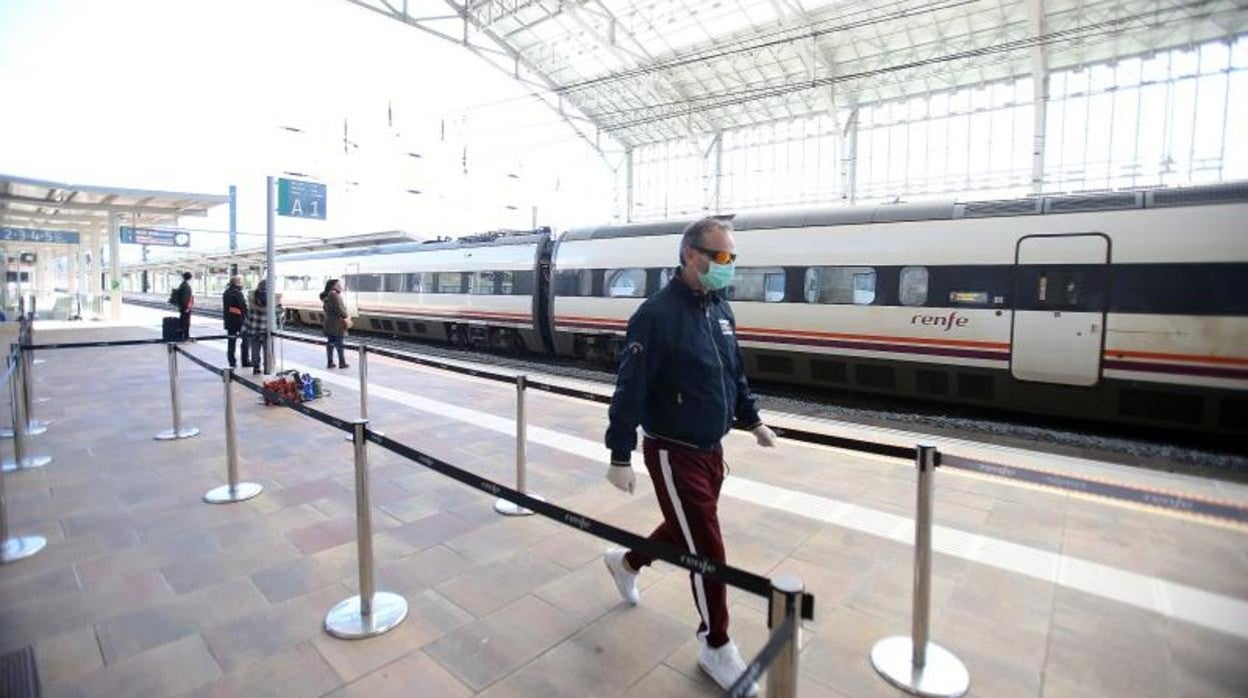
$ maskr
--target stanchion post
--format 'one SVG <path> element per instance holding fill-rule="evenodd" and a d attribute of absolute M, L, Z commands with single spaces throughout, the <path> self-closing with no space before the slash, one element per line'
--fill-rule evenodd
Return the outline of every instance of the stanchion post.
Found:
<path fill-rule="evenodd" d="M 916 462 L 918 482 L 917 490 L 913 613 L 911 637 L 895 636 L 882 639 L 873 646 L 870 657 L 873 667 L 889 684 L 911 695 L 942 697 L 963 696 L 969 689 L 969 674 L 964 664 L 952 653 L 929 640 L 931 556 L 933 507 L 932 502 L 934 472 L 937 466 L 938 454 L 935 446 L 921 443 L 917 448 Z"/>
<path fill-rule="evenodd" d="M 787 616 L 792 614 L 794 619 L 792 635 L 790 640 L 776 656 L 767 674 L 767 698 L 797 698 L 801 633 L 801 603 L 804 586 L 803 582 L 795 576 L 782 575 L 772 580 L 769 613 L 769 627 L 773 632 L 785 622 Z"/>
<path fill-rule="evenodd" d="M 358 346 L 357 367 L 359 382 L 360 408 L 360 420 L 369 421 L 368 408 L 368 354 L 366 345 L 362 343 Z M 351 441 L 355 438 L 349 433 L 345 439 Z M 372 430 L 374 434 L 383 435 L 385 434 L 378 430 Z"/>
<path fill-rule="evenodd" d="M 539 500 L 544 498 L 527 491 L 527 418 L 525 404 L 527 381 L 526 375 L 521 374 L 516 377 L 516 483 L 517 491 Z M 531 510 L 509 501 L 501 498 L 496 500 L 494 508 L 497 513 L 507 516 L 527 516 L 535 513 Z"/>
<path fill-rule="evenodd" d="M 33 419 L 32 405 L 37 401 L 32 398 L 31 379 L 33 372 L 33 363 L 30 357 L 32 353 L 19 347 L 31 344 L 30 323 L 22 319 L 19 326 L 17 361 L 20 365 L 20 370 L 11 377 L 17 383 L 20 390 L 13 394 L 19 395 L 22 405 L 24 432 L 26 436 L 35 436 L 45 433 L 48 428 L 47 423 Z M 8 429 L 0 430 L 0 438 L 14 438 L 14 432 Z"/>
<path fill-rule="evenodd" d="M 330 609 L 323 624 L 329 634 L 342 639 L 362 639 L 382 634 L 394 628 L 406 618 L 408 611 L 407 601 L 399 594 L 375 591 L 369 488 L 366 432 L 368 421 L 363 419 L 353 422 L 353 433 L 357 520 L 357 542 L 360 594 L 343 600 Z"/>
<path fill-rule="evenodd" d="M 227 473 L 227 484 L 208 491 L 203 497 L 205 502 L 215 504 L 231 503 L 247 500 L 259 494 L 263 488 L 259 483 L 239 482 L 235 415 L 232 386 L 233 380 L 233 368 L 225 368 L 222 372 L 224 391 Z"/>
<path fill-rule="evenodd" d="M 12 429 L 14 444 L 14 455 L 12 459 L 5 459 L 0 465 L 0 469 L 7 471 L 21 470 L 45 466 L 53 460 L 50 456 L 28 454 L 27 428 L 29 424 L 21 384 L 21 374 L 24 369 L 24 362 L 19 353 L 14 360 L 14 374 L 10 376 L 9 384 L 12 409 Z M 20 353 L 20 348 L 13 346 L 12 351 Z"/>
<path fill-rule="evenodd" d="M 183 427 L 181 421 L 180 396 L 177 354 L 177 347 L 175 343 L 166 343 L 168 353 L 171 403 L 173 424 L 172 429 L 157 434 L 154 438 L 158 440 L 174 440 L 193 437 L 199 433 L 198 427 Z"/>
<path fill-rule="evenodd" d="M 37 535 L 25 536 L 17 536 L 10 538 L 8 524 L 7 500 L 3 472 L 4 468 L 0 468 L 0 564 L 5 564 L 32 556 L 42 550 L 47 544 L 46 538 Z"/>

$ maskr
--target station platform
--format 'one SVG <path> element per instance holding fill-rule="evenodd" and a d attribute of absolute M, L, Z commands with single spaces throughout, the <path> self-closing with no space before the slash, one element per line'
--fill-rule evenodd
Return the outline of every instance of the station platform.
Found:
<path fill-rule="evenodd" d="M 44 696 L 625 696 L 630 698 L 722 695 L 697 666 L 696 614 L 685 571 L 661 562 L 641 574 L 641 605 L 624 605 L 601 561 L 604 541 L 541 516 L 501 517 L 488 496 L 380 448 L 369 449 L 377 589 L 404 595 L 410 616 L 390 633 L 364 640 L 337 640 L 322 629 L 327 610 L 357 590 L 356 525 L 352 446 L 338 431 L 235 387 L 241 478 L 264 485 L 263 494 L 245 502 L 218 506 L 202 503 L 203 493 L 225 481 L 222 380 L 186 361 L 181 364 L 182 420 L 202 430 L 196 438 L 167 442 L 152 439 L 170 426 L 167 360 L 163 345 L 41 351 L 34 379 L 36 417 L 52 423 L 30 446 L 54 459 L 47 467 L 5 473 L 10 532 L 43 534 L 49 546 L 35 557 L 0 566 L 0 654 L 33 645 Z M 936 474 L 931 639 L 956 654 L 971 672 L 970 696 L 1223 696 L 1248 696 L 1248 526 L 941 467 Z M 875 673 L 867 657 L 875 641 L 910 630 L 915 496 L 914 463 L 783 440 L 775 451 L 759 449 L 748 434 L 731 433 L 724 441 L 730 471 L 719 509 L 730 564 L 766 576 L 796 574 L 816 598 L 815 619 L 804 622 L 798 695 L 804 698 L 901 696 Z M 497 482 L 514 483 L 515 388 L 375 356 L 369 363 L 370 425 L 389 437 Z M 606 408 L 598 403 L 528 391 L 528 490 L 584 515 L 644 535 L 661 519 L 649 480 L 641 474 L 633 497 L 604 481 Z M 967 443 L 999 457 L 1133 486 L 1157 487 L 1248 505 L 1245 486 Z M 285 341 L 280 364 L 319 376 L 333 394 L 311 404 L 345 420 L 359 415 L 357 369 L 325 370 L 323 348 Z M 124 323 L 36 326 L 36 343 L 156 337 L 160 312 L 127 306 Z M 729 588 L 730 632 L 748 660 L 767 639 L 767 600 Z M 184 345 L 214 366 L 225 365 L 223 340 Z M 813 426 L 810 418 L 764 414 L 772 423 Z M 219 321 L 195 318 L 195 333 L 218 333 Z M 876 432 L 871 438 L 906 440 L 907 434 Z"/>

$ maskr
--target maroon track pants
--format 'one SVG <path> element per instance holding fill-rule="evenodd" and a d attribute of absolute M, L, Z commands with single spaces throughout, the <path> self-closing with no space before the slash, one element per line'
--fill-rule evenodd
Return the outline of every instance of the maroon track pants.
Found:
<path fill-rule="evenodd" d="M 717 504 L 724 477 L 723 451 L 718 445 L 713 451 L 701 451 L 646 437 L 643 444 L 644 462 L 652 478 L 655 492 L 665 520 L 650 534 L 649 540 L 667 544 L 725 564 L 725 553 L 717 512 Z M 729 623 L 725 585 L 692 572 L 690 578 L 694 601 L 702 620 L 698 632 L 707 632 L 706 641 L 710 647 L 719 647 L 728 641 L 727 629 Z M 626 557 L 627 564 L 636 571 L 651 563 L 653 559 L 631 550 Z"/>

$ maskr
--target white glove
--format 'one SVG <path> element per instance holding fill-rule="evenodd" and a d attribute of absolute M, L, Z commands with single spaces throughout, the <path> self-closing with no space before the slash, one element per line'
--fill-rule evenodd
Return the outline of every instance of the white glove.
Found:
<path fill-rule="evenodd" d="M 630 464 L 619 464 L 611 463 L 608 467 L 606 478 L 609 482 L 617 488 L 629 494 L 633 494 L 635 489 L 635 474 Z"/>
<path fill-rule="evenodd" d="M 774 448 L 777 444 L 777 436 L 771 429 L 764 424 L 761 424 L 752 429 L 752 432 L 756 438 L 758 445 L 765 448 Z"/>

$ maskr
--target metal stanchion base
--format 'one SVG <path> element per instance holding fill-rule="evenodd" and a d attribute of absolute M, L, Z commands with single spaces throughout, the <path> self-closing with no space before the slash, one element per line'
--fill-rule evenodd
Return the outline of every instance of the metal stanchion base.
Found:
<path fill-rule="evenodd" d="M 911 695 L 951 698 L 965 695 L 969 689 L 969 674 L 964 664 L 949 651 L 933 643 L 927 643 L 925 665 L 921 668 L 915 668 L 912 663 L 912 641 L 911 637 L 895 636 L 878 641 L 871 650 L 871 661 L 874 668 L 889 684 Z"/>
<path fill-rule="evenodd" d="M 362 639 L 382 634 L 392 629 L 406 618 L 408 611 L 407 601 L 401 596 L 390 592 L 376 592 L 373 596 L 370 615 L 365 616 L 360 613 L 360 596 L 356 595 L 346 599 L 334 606 L 327 614 L 324 625 L 325 629 L 330 635 L 343 639 Z"/>
<path fill-rule="evenodd" d="M 262 492 L 263 488 L 259 483 L 243 482 L 232 488 L 228 484 L 220 486 L 209 491 L 202 497 L 206 503 L 219 504 L 238 502 L 253 498 Z"/>
<path fill-rule="evenodd" d="M 195 427 L 184 427 L 176 433 L 171 428 L 154 436 L 155 440 L 174 440 L 194 437 L 199 433 L 199 429 Z"/>
<path fill-rule="evenodd" d="M 533 515 L 535 512 L 504 499 L 497 499 L 494 505 L 494 510 L 499 514 L 506 516 L 526 516 Z M 525 492 L 526 495 L 540 501 L 547 501 L 539 495 Z"/>
<path fill-rule="evenodd" d="M 12 458 L 7 458 L 0 464 L 0 468 L 5 472 L 9 472 L 43 467 L 52 462 L 52 457 L 44 455 L 37 455 L 35 456 L 27 456 L 19 463 Z"/>
<path fill-rule="evenodd" d="M 48 430 L 49 423 L 37 420 L 31 420 L 27 425 L 27 435 L 31 436 L 43 434 Z M 11 428 L 0 429 L 0 439 L 13 439 L 14 433 Z"/>
<path fill-rule="evenodd" d="M 43 549 L 46 545 L 46 538 L 39 536 L 20 536 L 4 540 L 0 546 L 0 564 L 17 561 L 34 555 Z"/>

